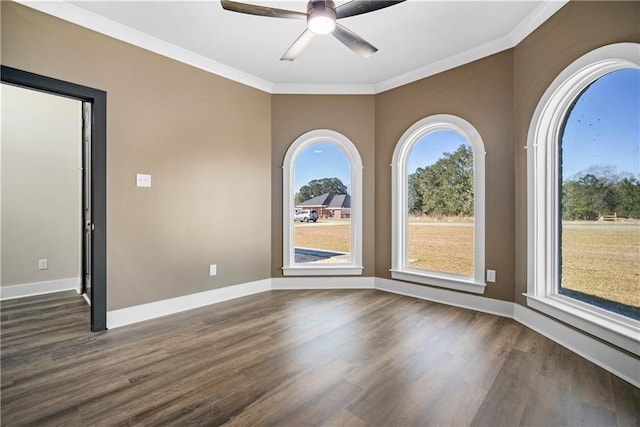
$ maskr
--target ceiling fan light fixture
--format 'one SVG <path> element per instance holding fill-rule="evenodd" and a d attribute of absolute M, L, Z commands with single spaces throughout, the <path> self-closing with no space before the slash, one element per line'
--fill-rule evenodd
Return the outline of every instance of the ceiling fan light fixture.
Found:
<path fill-rule="evenodd" d="M 315 34 L 329 34 L 335 29 L 336 25 L 335 19 L 333 19 L 329 16 L 325 16 L 324 14 L 316 14 L 315 16 L 309 17 L 308 22 L 308 29 Z"/>
<path fill-rule="evenodd" d="M 336 27 L 336 15 L 333 1 L 310 1 L 308 7 L 307 28 L 315 34 L 327 34 L 332 32 Z"/>
<path fill-rule="evenodd" d="M 286 61 L 293 61 L 305 49 L 316 34 L 331 34 L 349 49 L 362 57 L 367 58 L 375 53 L 378 49 L 344 26 L 337 24 L 337 19 L 361 15 L 401 3 L 407 0 L 353 0 L 336 7 L 334 0 L 308 0 L 307 5 L 307 13 L 245 3 L 234 0 L 219 0 L 223 9 L 234 12 L 274 18 L 307 19 L 307 27 L 279 60 Z"/>

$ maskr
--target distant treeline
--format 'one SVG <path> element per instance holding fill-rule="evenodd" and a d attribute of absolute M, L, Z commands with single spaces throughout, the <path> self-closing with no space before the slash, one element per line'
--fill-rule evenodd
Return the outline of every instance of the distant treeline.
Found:
<path fill-rule="evenodd" d="M 619 218 L 640 218 L 640 182 L 633 176 L 616 174 L 613 167 L 594 167 L 563 182 L 562 187 L 562 220 L 597 220 L 602 215 L 611 215 L 615 213 Z"/>
<path fill-rule="evenodd" d="M 408 176 L 408 203 L 409 213 L 413 215 L 444 216 L 472 216 L 474 212 L 474 196 L 473 151 L 468 145 L 460 145 L 454 153 L 444 153 L 443 157 L 433 164 L 424 168 L 419 168 Z M 596 166 L 579 173 L 565 180 L 562 185 L 562 200 L 561 207 L 563 220 L 597 220 L 603 215 L 611 215 L 616 214 L 618 218 L 640 219 L 640 181 L 630 173 L 617 174 L 612 166 Z"/>

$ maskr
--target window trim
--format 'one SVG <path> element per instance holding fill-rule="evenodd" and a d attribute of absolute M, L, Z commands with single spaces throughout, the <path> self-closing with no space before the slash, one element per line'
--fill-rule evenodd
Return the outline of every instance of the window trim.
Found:
<path fill-rule="evenodd" d="M 559 226 L 557 219 L 559 204 L 557 200 L 559 174 L 558 161 L 559 137 L 567 112 L 585 88 L 599 78 L 614 71 L 629 68 L 640 68 L 640 43 L 619 43 L 596 49 L 579 58 L 562 71 L 549 86 L 540 100 L 532 117 L 527 140 L 527 246 L 528 252 L 526 305 L 640 356 L 640 322 L 557 293 L 558 262 Z"/>
<path fill-rule="evenodd" d="M 304 133 L 295 140 L 288 149 L 283 162 L 283 275 L 288 276 L 356 275 L 361 275 L 363 270 L 362 261 L 362 207 L 363 167 L 360 155 L 354 144 L 345 136 L 335 131 L 327 129 L 318 129 Z M 302 263 L 295 263 L 294 244 L 294 223 L 293 219 L 295 204 L 295 187 L 294 183 L 296 159 L 307 147 L 318 142 L 332 143 L 342 151 L 349 162 L 351 173 L 351 263 L 309 265 Z"/>
<path fill-rule="evenodd" d="M 438 114 L 421 119 L 413 125 L 402 135 L 395 148 L 391 165 L 392 169 L 392 263 L 391 274 L 392 278 L 451 289 L 483 294 L 486 286 L 484 273 L 485 265 L 485 154 L 484 144 L 480 135 L 473 125 L 459 117 L 447 114 Z M 464 136 L 472 147 L 474 158 L 474 276 L 468 276 L 431 270 L 411 268 L 407 266 L 408 238 L 408 223 L 407 219 L 408 199 L 407 183 L 408 185 L 407 163 L 413 148 L 421 138 L 428 134 L 440 130 L 452 130 Z"/>

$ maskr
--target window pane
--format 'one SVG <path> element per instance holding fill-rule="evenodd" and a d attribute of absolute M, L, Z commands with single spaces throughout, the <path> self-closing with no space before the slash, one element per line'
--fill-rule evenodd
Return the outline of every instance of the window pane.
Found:
<path fill-rule="evenodd" d="M 559 293 L 567 295 L 634 318 L 640 318 L 640 112 L 640 69 L 625 69 L 608 74 L 595 81 L 580 96 L 567 116 L 560 144 L 562 182 L 560 191 L 561 219 L 561 244 Z"/>
<path fill-rule="evenodd" d="M 294 169 L 295 206 L 294 227 L 295 262 L 323 264 L 328 263 L 351 263 L 351 257 L 351 176 L 349 160 L 339 147 L 333 144 L 320 142 L 310 145 L 297 157 Z"/>
<path fill-rule="evenodd" d="M 406 262 L 408 267 L 472 276 L 474 272 L 474 183 L 473 152 L 468 140 L 456 132 L 448 130 L 442 130 L 429 133 L 416 143 L 412 150 L 407 162 L 408 228 L 408 258 Z"/>

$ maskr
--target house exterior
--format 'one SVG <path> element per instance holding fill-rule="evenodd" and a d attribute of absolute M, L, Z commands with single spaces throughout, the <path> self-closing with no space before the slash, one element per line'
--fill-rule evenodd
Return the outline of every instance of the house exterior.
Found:
<path fill-rule="evenodd" d="M 350 205 L 351 197 L 347 194 L 324 193 L 324 194 L 315 197 L 296 205 L 296 210 L 301 209 L 314 209 L 317 211 L 320 218 L 350 218 Z"/>

